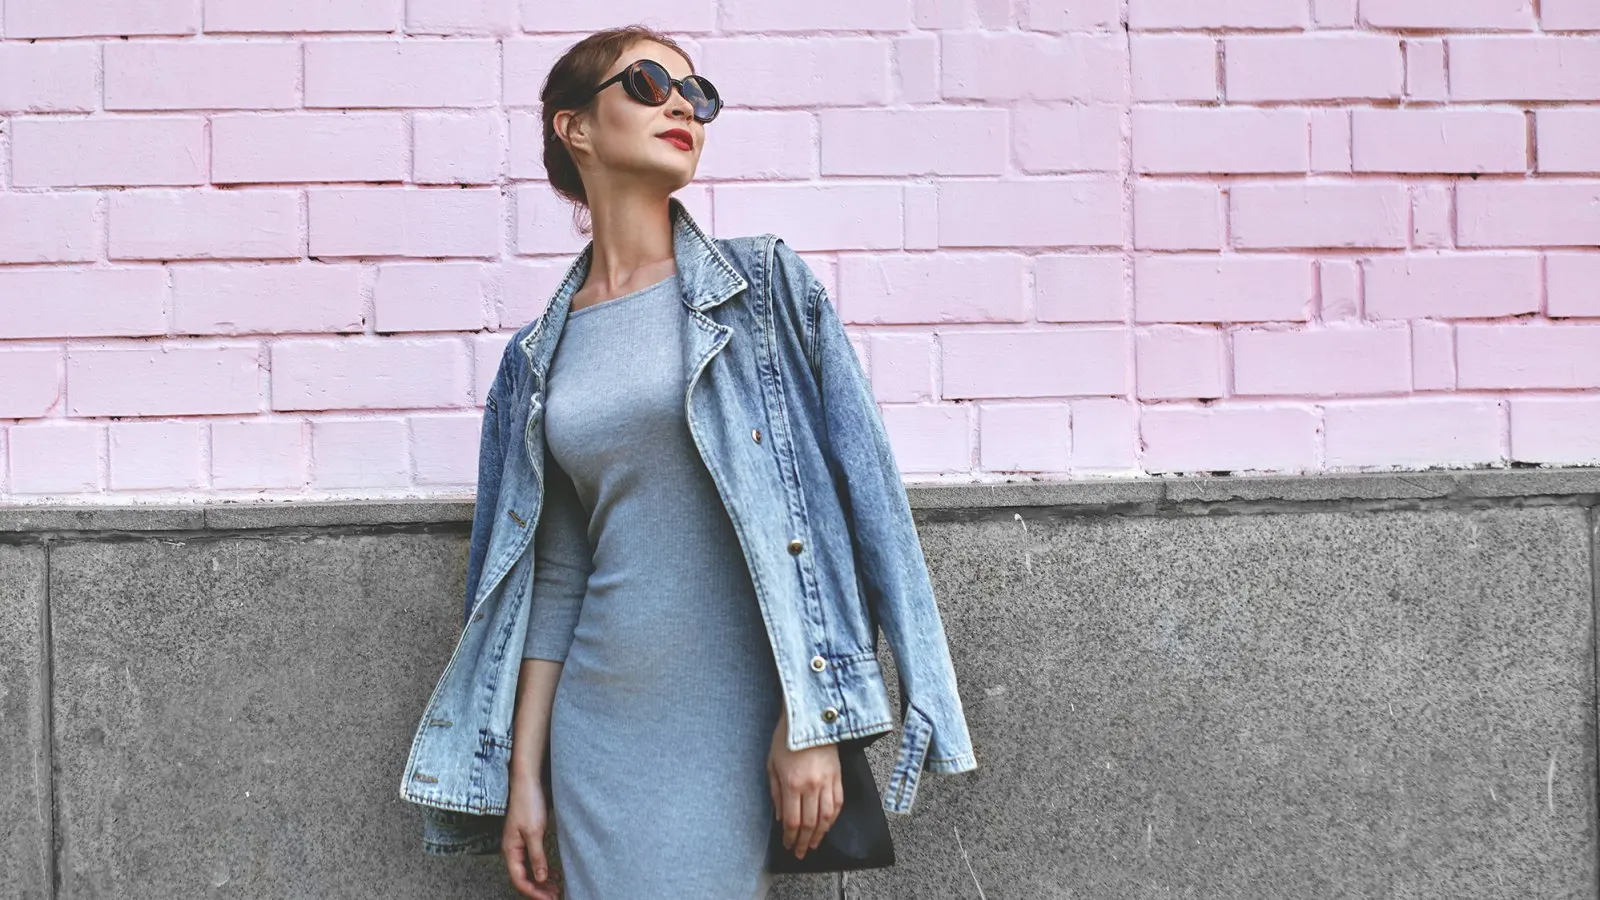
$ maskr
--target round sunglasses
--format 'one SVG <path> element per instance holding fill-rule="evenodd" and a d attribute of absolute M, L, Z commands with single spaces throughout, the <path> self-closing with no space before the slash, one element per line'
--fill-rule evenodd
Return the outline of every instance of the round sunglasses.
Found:
<path fill-rule="evenodd" d="M 621 81 L 629 96 L 641 103 L 652 106 L 661 106 L 667 102 L 674 86 L 693 106 L 693 118 L 705 124 L 715 119 L 723 104 L 716 89 L 705 77 L 691 74 L 682 79 L 672 79 L 665 67 L 653 60 L 641 58 L 593 89 L 592 96 L 614 82 Z"/>

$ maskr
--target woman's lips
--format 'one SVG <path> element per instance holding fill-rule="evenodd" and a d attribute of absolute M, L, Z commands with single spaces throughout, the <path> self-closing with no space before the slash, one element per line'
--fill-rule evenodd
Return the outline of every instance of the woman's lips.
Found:
<path fill-rule="evenodd" d="M 681 150 L 688 151 L 692 149 L 692 145 L 687 139 L 675 134 L 659 135 L 662 139 L 672 143 Z"/>

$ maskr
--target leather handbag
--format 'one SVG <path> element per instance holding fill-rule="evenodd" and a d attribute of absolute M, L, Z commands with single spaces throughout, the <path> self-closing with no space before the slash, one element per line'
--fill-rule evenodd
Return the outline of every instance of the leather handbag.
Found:
<path fill-rule="evenodd" d="M 767 867 L 773 873 L 816 873 L 889 867 L 895 864 L 894 847 L 876 783 L 864 748 L 882 734 L 865 738 L 842 741 L 837 744 L 844 799 L 840 812 L 817 846 L 807 851 L 803 859 L 796 857 L 793 851 L 783 846 L 784 827 L 781 819 L 774 819 L 769 834 Z"/>

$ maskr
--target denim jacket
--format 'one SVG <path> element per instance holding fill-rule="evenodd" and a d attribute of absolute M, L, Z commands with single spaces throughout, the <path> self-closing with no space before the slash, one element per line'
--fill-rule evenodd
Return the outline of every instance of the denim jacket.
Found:
<path fill-rule="evenodd" d="M 910 813 L 921 772 L 961 773 L 977 766 L 943 626 L 900 472 L 861 363 L 822 284 L 797 253 L 772 233 L 721 240 L 706 236 L 676 197 L 668 201 L 685 314 L 696 327 L 685 330 L 686 412 L 690 433 L 724 503 L 750 568 L 785 697 L 791 750 L 884 734 L 895 727 L 875 647 L 881 629 L 897 664 L 903 736 L 882 803 L 889 813 Z M 517 681 L 524 657 L 563 658 L 589 571 L 581 509 L 575 502 L 547 505 L 559 513 L 540 517 L 546 492 L 573 490 L 544 444 L 544 380 L 574 294 L 585 280 L 594 249 L 591 241 L 574 261 L 543 314 L 511 337 L 485 401 L 479 456 L 477 498 L 469 545 L 463 630 L 417 726 L 400 785 L 401 798 L 423 807 L 425 852 L 436 854 L 497 853 L 506 809 Z M 715 718 L 715 709 L 684 712 Z"/>

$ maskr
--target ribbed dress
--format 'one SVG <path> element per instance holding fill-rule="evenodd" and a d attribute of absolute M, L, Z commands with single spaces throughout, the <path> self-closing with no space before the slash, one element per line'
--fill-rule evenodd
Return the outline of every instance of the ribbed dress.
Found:
<path fill-rule="evenodd" d="M 749 900 L 767 895 L 765 856 L 772 811 L 765 766 L 782 701 L 775 665 L 747 564 L 725 508 L 687 427 L 682 329 L 691 328 L 676 274 L 644 289 L 570 312 L 547 375 L 545 425 L 549 450 L 583 506 L 593 561 L 554 699 L 550 730 L 552 799 L 567 900 Z M 546 502 L 572 502 L 573 493 L 547 491 Z"/>

